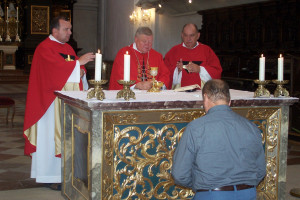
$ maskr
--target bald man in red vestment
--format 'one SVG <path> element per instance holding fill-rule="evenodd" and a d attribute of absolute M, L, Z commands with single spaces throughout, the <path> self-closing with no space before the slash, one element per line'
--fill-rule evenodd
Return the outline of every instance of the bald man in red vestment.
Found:
<path fill-rule="evenodd" d="M 152 49 L 153 35 L 151 29 L 147 27 L 139 27 L 136 32 L 135 36 L 134 43 L 119 50 L 114 61 L 110 79 L 109 88 L 111 90 L 119 90 L 124 87 L 116 81 L 124 79 L 124 54 L 129 53 L 130 57 L 130 80 L 135 80 L 136 84 L 131 86 L 132 89 L 149 90 L 152 86 L 152 76 L 150 73 L 150 67 L 158 67 L 158 75 L 154 78 L 157 80 L 163 82 L 165 86 L 169 86 L 169 71 L 164 62 L 162 55 L 158 52 Z"/>
<path fill-rule="evenodd" d="M 59 184 L 54 183 L 61 183 L 61 164 L 60 153 L 61 149 L 60 144 L 61 133 L 60 122 L 60 103 L 58 99 L 54 94 L 54 91 L 82 90 L 83 86 L 81 80 L 85 75 L 85 69 L 83 65 L 93 60 L 96 56 L 92 53 L 87 53 L 78 58 L 72 47 L 68 43 L 71 33 L 71 23 L 65 17 L 55 17 L 51 23 L 51 35 L 39 44 L 36 49 L 33 58 L 30 74 L 27 96 L 24 121 L 25 155 L 29 155 L 32 157 L 31 172 L 31 178 L 35 178 L 38 183 L 49 183 L 52 189 L 59 189 Z"/>
<path fill-rule="evenodd" d="M 202 87 L 205 82 L 211 79 L 221 79 L 222 68 L 218 58 L 212 49 L 208 46 L 198 42 L 200 34 L 196 25 L 194 24 L 186 24 L 183 28 L 181 36 L 183 42 L 180 44 L 175 46 L 169 50 L 165 56 L 164 60 L 166 64 L 170 71 L 170 83 L 167 88 L 171 88 L 187 86 L 197 84 Z"/>

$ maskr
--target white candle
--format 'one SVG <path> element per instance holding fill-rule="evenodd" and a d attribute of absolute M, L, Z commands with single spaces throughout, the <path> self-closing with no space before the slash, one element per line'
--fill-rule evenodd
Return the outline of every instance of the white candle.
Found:
<path fill-rule="evenodd" d="M 18 14 L 19 16 L 18 11 L 18 6 L 17 9 L 17 22 L 18 20 Z"/>
<path fill-rule="evenodd" d="M 125 55 L 124 53 L 124 81 L 130 81 L 130 55 L 129 55 L 127 50 Z"/>
<path fill-rule="evenodd" d="M 95 81 L 100 81 L 101 79 L 101 74 L 102 58 L 102 54 L 100 54 L 100 49 L 98 49 L 98 53 L 96 53 L 95 64 Z"/>
<path fill-rule="evenodd" d="M 278 81 L 283 81 L 283 71 L 284 63 L 283 65 L 284 61 L 284 57 L 283 59 L 282 55 L 281 53 L 278 59 Z"/>
<path fill-rule="evenodd" d="M 261 56 L 259 59 L 259 80 L 261 81 L 265 81 L 265 58 L 262 53 Z"/>
<path fill-rule="evenodd" d="M 8 14 L 9 16 L 8 10 L 8 6 L 7 9 L 7 21 L 8 19 Z"/>

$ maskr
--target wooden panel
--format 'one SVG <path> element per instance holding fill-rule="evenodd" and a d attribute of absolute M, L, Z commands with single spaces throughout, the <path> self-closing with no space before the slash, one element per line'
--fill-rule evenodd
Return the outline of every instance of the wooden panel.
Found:
<path fill-rule="evenodd" d="M 291 81 L 286 86 L 289 91 L 291 96 L 300 97 L 300 3 L 296 0 L 274 0 L 265 2 L 249 4 L 231 7 L 208 10 L 197 12 L 202 16 L 203 22 L 200 39 L 200 42 L 211 46 L 219 57 L 223 69 L 222 78 L 227 80 L 231 88 L 255 91 L 257 85 L 253 84 L 253 80 L 258 78 L 258 60 L 262 52 L 266 58 L 266 79 L 271 80 L 277 78 L 277 59 L 280 53 L 284 55 L 284 79 Z M 291 120 L 293 126 L 300 130 L 300 107 L 298 103 L 293 105 Z M 272 94 L 276 86 L 269 83 L 268 87 Z"/>

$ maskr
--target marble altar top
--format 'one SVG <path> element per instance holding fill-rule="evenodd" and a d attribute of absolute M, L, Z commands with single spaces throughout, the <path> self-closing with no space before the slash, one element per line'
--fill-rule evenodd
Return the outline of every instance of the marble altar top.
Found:
<path fill-rule="evenodd" d="M 80 104 L 80 106 L 92 108 L 110 109 L 115 109 L 119 110 L 136 108 L 134 109 L 148 109 L 171 108 L 201 108 L 203 103 L 202 95 L 201 91 L 189 92 L 176 92 L 173 90 L 165 90 L 158 93 L 150 93 L 146 91 L 138 90 L 134 90 L 136 99 L 131 99 L 127 101 L 122 98 L 116 99 L 117 94 L 119 90 L 104 90 L 105 95 L 105 99 L 102 101 L 95 98 L 87 99 L 87 91 L 56 91 L 55 94 L 60 98 L 70 103 L 76 104 Z M 282 98 L 276 98 L 272 96 L 269 98 L 254 98 L 254 92 L 236 90 L 230 89 L 231 99 L 231 107 L 244 106 L 272 106 L 291 105 L 294 103 L 299 101 L 299 99 L 294 97 Z"/>

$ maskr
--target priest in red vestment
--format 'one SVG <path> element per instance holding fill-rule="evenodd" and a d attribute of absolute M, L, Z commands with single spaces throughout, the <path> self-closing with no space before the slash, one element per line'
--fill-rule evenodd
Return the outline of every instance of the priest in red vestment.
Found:
<path fill-rule="evenodd" d="M 25 145 L 24 154 L 32 157 L 31 174 L 31 178 L 35 178 L 38 183 L 61 183 L 61 177 L 60 140 L 61 135 L 60 120 L 60 110 L 59 101 L 53 91 L 70 90 L 82 90 L 83 86 L 82 81 L 85 76 L 85 69 L 83 65 L 95 59 L 94 53 L 88 53 L 78 58 L 72 47 L 68 43 L 71 33 L 71 23 L 65 18 L 60 16 L 53 19 L 50 26 L 52 34 L 39 44 L 36 49 L 33 57 L 30 74 L 27 96 L 24 123 L 24 131 Z M 89 86 L 86 84 L 85 89 Z"/>
<path fill-rule="evenodd" d="M 220 62 L 218 58 L 214 52 L 209 46 L 199 43 L 198 41 L 200 34 L 196 25 L 194 24 L 186 24 L 183 28 L 181 35 L 183 43 L 175 46 L 169 50 L 165 56 L 164 60 L 166 64 L 170 71 L 170 83 L 167 88 L 181 87 L 197 84 L 202 87 L 205 82 L 211 79 L 221 79 L 222 68 Z"/>
<path fill-rule="evenodd" d="M 124 88 L 116 81 L 120 80 L 124 80 L 124 55 L 127 51 L 130 56 L 130 80 L 136 80 L 135 84 L 131 86 L 132 89 L 149 90 L 152 86 L 152 76 L 150 73 L 150 67 L 158 67 L 158 73 L 155 79 L 164 83 L 166 88 L 169 84 L 169 77 L 170 77 L 168 68 L 165 65 L 162 55 L 158 52 L 152 49 L 153 35 L 151 29 L 147 27 L 139 27 L 136 32 L 135 36 L 134 43 L 119 50 L 114 61 L 111 74 L 109 86 L 109 90 L 119 90 Z"/>

